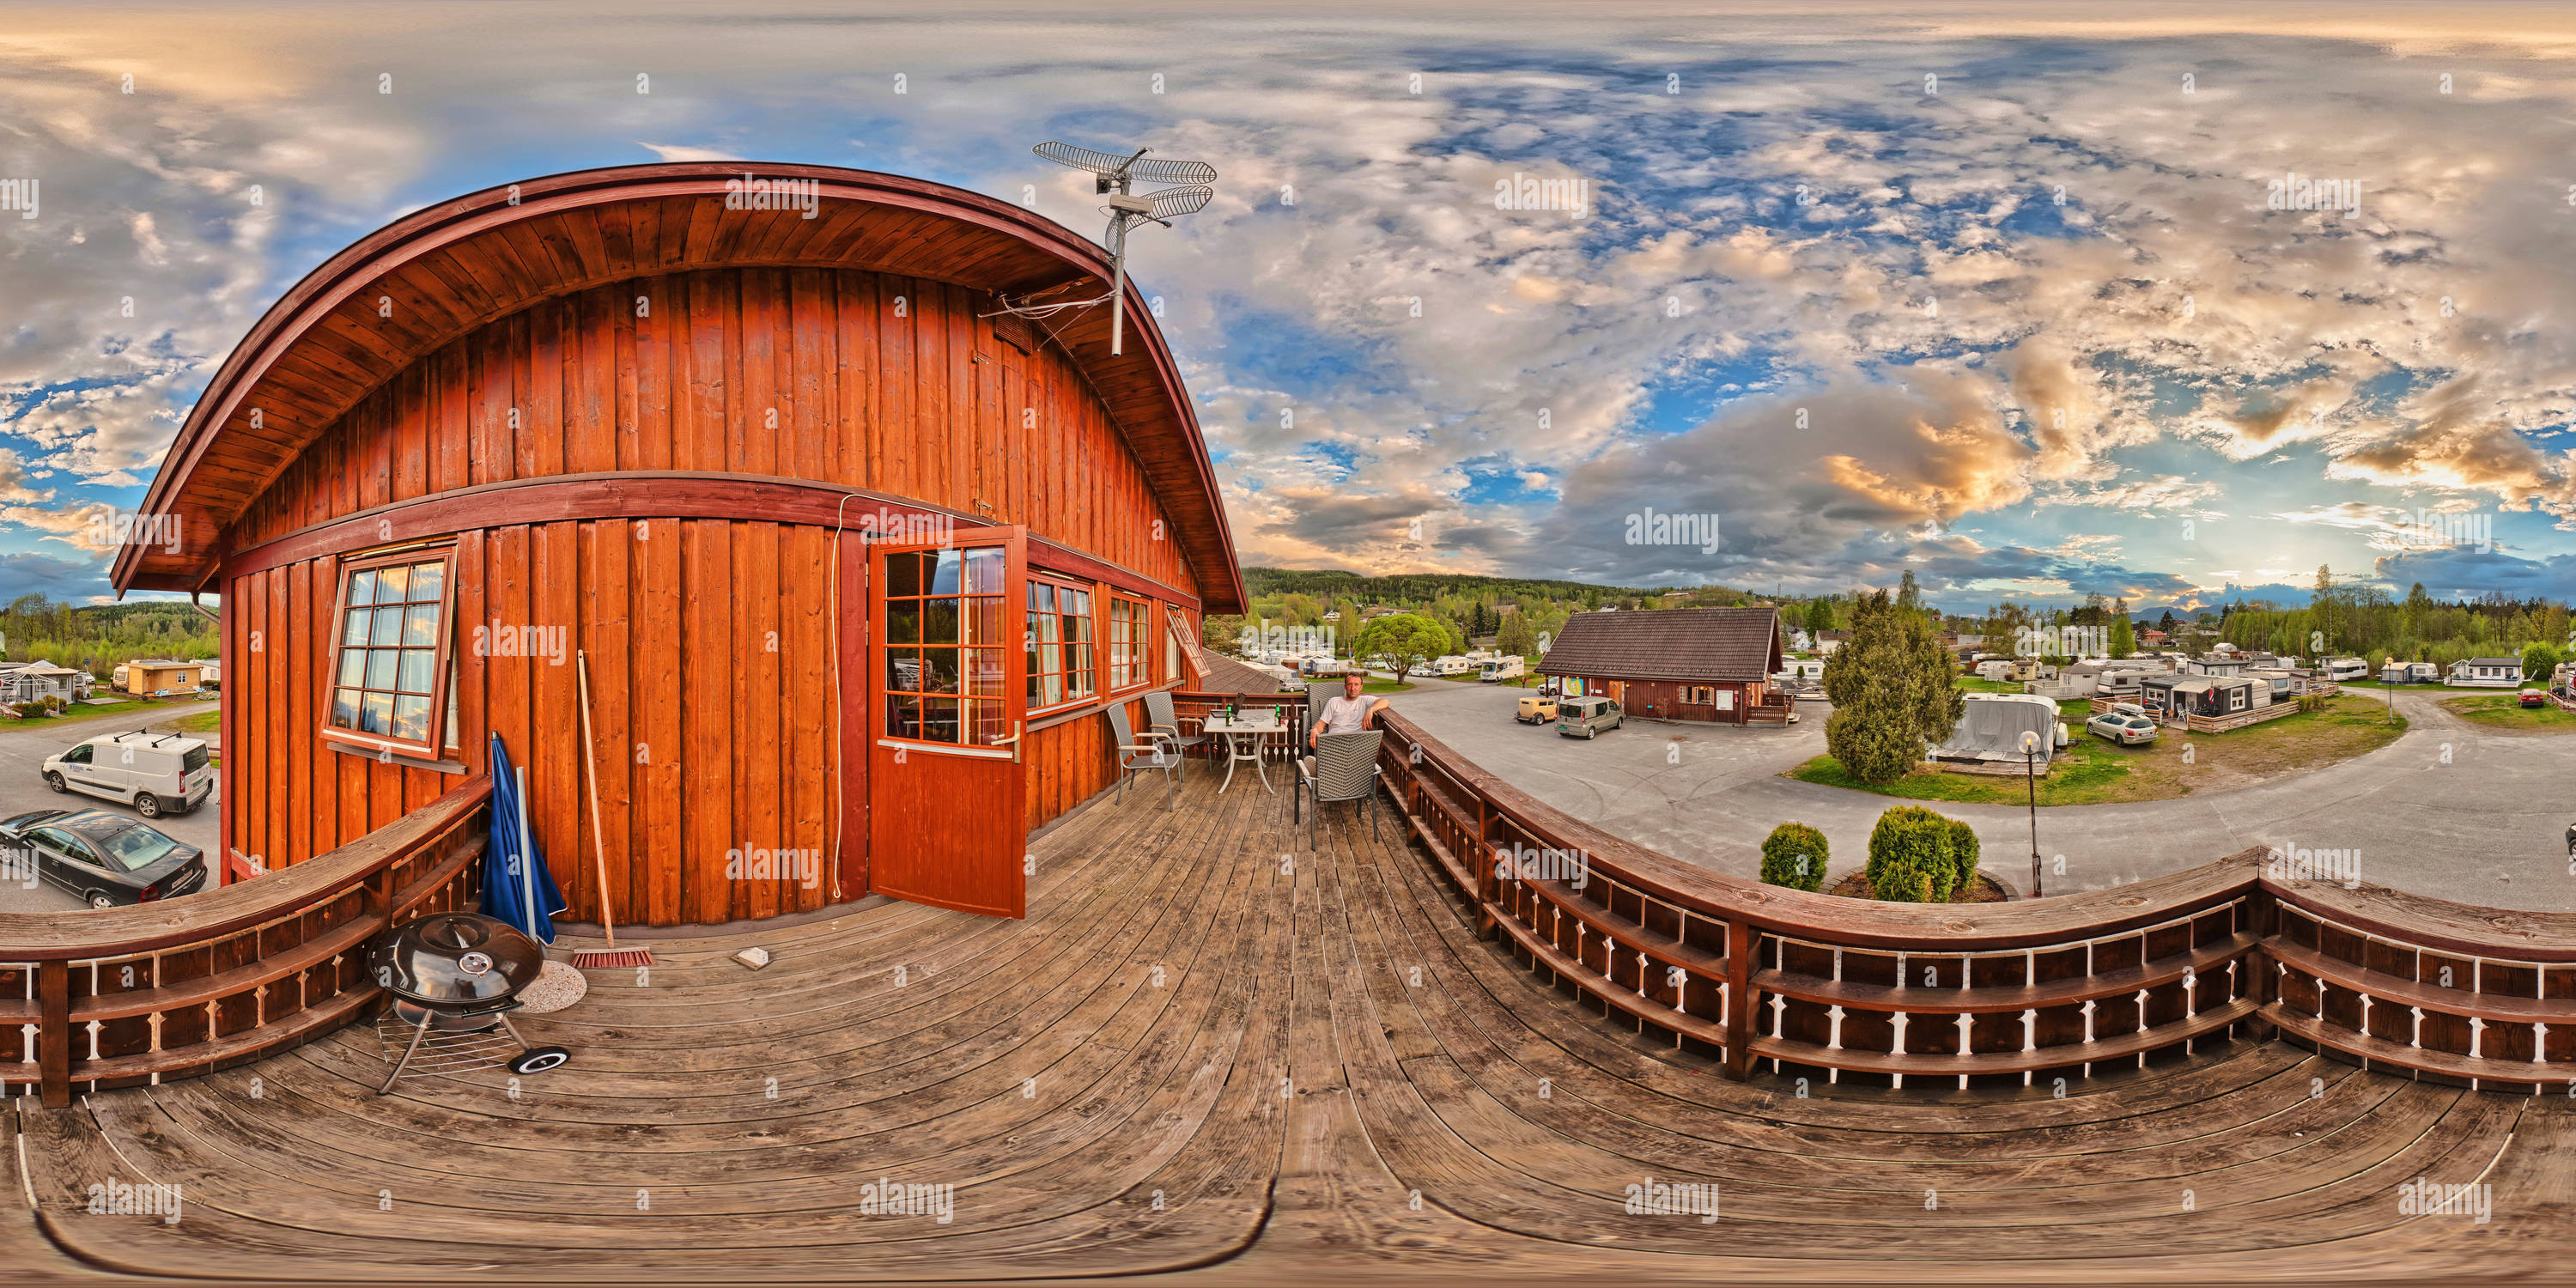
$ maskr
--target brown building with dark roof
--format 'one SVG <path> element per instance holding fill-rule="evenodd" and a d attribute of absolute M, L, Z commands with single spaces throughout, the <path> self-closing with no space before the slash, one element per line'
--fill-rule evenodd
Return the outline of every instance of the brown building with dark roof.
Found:
<path fill-rule="evenodd" d="M 1782 636 L 1777 610 L 1768 606 L 1577 614 L 1569 618 L 1537 670 L 1560 680 L 1568 696 L 1605 694 L 1639 717 L 1746 724 L 1785 721 L 1792 700 L 1774 690 L 1770 677 L 1783 667 Z"/>

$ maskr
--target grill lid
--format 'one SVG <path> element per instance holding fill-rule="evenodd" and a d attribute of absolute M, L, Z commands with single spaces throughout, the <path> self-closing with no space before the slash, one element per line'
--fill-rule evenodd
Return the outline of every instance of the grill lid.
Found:
<path fill-rule="evenodd" d="M 495 918 L 467 913 L 437 913 L 412 920 L 378 935 L 370 948 L 370 977 L 397 997 L 438 1007 L 452 1007 L 507 999 L 538 978 L 544 965 L 544 951 L 532 937 Z"/>

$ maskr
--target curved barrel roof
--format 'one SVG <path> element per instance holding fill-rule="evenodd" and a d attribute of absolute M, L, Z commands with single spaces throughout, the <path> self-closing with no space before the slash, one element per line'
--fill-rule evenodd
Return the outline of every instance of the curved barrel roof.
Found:
<path fill-rule="evenodd" d="M 141 508 L 181 516 L 180 546 L 127 545 L 110 574 L 117 589 L 201 590 L 217 573 L 221 532 L 337 417 L 410 363 L 480 326 L 543 299 L 635 276 L 723 266 L 818 266 L 897 273 L 1017 296 L 1083 282 L 1105 291 L 1111 268 L 1105 251 L 1086 238 L 1014 204 L 926 180 L 819 165 L 690 162 L 591 169 L 524 181 L 454 198 L 406 215 L 331 257 L 278 301 L 227 358 L 186 420 Z M 1133 448 L 1170 515 L 1208 612 L 1241 612 L 1243 588 L 1211 462 L 1175 362 L 1131 278 L 1123 356 L 1110 356 L 1108 310 L 1095 308 L 1049 322 L 1048 330 L 1081 367 Z M 747 175 L 816 183 L 821 213 L 810 221 L 725 219 L 724 195 Z M 400 302 L 387 317 L 378 311 L 380 296 Z"/>

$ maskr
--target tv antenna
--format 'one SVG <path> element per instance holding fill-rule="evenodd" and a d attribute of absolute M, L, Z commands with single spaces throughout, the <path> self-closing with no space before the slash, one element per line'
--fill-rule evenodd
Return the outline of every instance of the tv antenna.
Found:
<path fill-rule="evenodd" d="M 1145 147 L 1126 157 L 1052 141 L 1034 147 L 1034 153 L 1063 165 L 1093 174 L 1096 193 L 1109 198 L 1104 210 L 1110 217 L 1104 240 L 1113 263 L 1112 302 L 1113 325 L 1111 354 L 1122 353 L 1124 263 L 1128 230 L 1137 222 L 1152 222 L 1170 228 L 1170 219 L 1202 210 L 1213 197 L 1214 167 L 1202 162 L 1148 159 Z M 1137 182 L 1172 185 L 1138 195 L 1132 188 Z M 1063 306 L 1044 306 L 1050 312 Z"/>

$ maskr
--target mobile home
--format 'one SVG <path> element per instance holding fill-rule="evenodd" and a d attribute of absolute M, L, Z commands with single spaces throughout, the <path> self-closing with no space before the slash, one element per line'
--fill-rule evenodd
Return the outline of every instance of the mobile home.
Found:
<path fill-rule="evenodd" d="M 2455 662 L 2449 669 L 2444 681 L 2449 685 L 2461 687 L 2488 687 L 2511 688 L 2520 685 L 2522 679 L 2520 658 L 2510 657 L 2474 657 Z"/>

